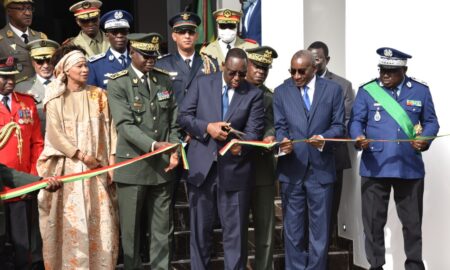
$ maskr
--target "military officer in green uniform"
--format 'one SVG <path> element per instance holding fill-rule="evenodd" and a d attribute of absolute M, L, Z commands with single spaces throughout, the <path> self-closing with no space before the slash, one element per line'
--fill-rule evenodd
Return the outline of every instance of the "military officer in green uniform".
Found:
<path fill-rule="evenodd" d="M 178 142 L 179 130 L 176 120 L 178 111 L 174 95 L 170 85 L 170 78 L 165 71 L 154 68 L 157 59 L 161 36 L 155 33 L 144 34 L 135 33 L 129 35 L 131 64 L 127 69 L 111 75 L 107 88 L 109 96 L 108 100 L 118 133 L 116 156 L 116 162 L 125 161 L 176 142 Z M 173 228 L 171 202 L 173 181 L 175 175 L 173 169 L 178 163 L 178 156 L 176 152 L 168 154 L 164 154 L 149 158 L 119 169 L 115 170 L 114 181 L 117 187 L 120 222 L 125 269 L 141 269 L 141 260 L 139 252 L 141 233 L 146 230 L 151 232 L 150 249 L 150 261 L 152 269 L 169 269 L 171 253 L 170 247 Z M 141 228 L 141 217 L 148 212 L 148 228 Z"/>
<path fill-rule="evenodd" d="M 12 187 L 17 187 L 37 181 L 41 180 L 41 177 L 36 176 L 17 171 L 6 166 L 0 163 L 0 191 L 2 191 L 5 186 Z M 0 269 L 9 269 L 6 260 L 4 252 L 5 242 L 5 235 L 6 231 L 5 226 L 6 225 L 4 209 L 3 201 L 0 199 Z M 49 185 L 45 188 L 48 191 L 54 191 L 62 186 L 62 182 L 54 178 L 50 178 L 48 182 Z"/>
<path fill-rule="evenodd" d="M 252 214 L 255 233 L 255 264 L 254 269 L 263 270 L 268 270 L 273 269 L 273 238 L 275 222 L 274 207 L 275 185 L 275 159 L 272 151 L 262 150 L 257 149 L 254 154 L 254 169 L 255 187 L 252 193 L 250 208 Z M 264 94 L 264 109 L 265 113 L 264 142 L 275 142 L 274 118 L 272 105 L 273 91 L 266 87 L 264 83 L 267 77 L 272 64 L 273 58 L 277 58 L 277 52 L 269 46 L 260 47 L 246 50 L 248 57 L 248 64 L 246 80 L 253 84 L 262 90 Z"/>
<path fill-rule="evenodd" d="M 68 9 L 75 14 L 74 15 L 77 23 L 81 29 L 80 33 L 75 37 L 67 40 L 62 44 L 73 44 L 81 47 L 86 51 L 88 58 L 105 52 L 109 47 L 109 42 L 104 32 L 100 30 L 99 18 L 100 12 L 100 7 L 102 6 L 102 2 L 97 0 L 85 0 L 74 4 Z"/>
<path fill-rule="evenodd" d="M 41 131 L 44 136 L 45 133 L 46 122 L 45 119 L 45 113 L 43 109 L 43 101 L 45 94 L 45 89 L 50 82 L 54 79 L 54 67 L 50 62 L 51 57 L 59 46 L 58 42 L 48 39 L 47 40 L 39 39 L 28 43 L 27 48 L 30 52 L 31 61 L 35 72 L 34 76 L 25 80 L 16 81 L 15 91 L 32 95 L 36 104 L 41 124 Z"/>
<path fill-rule="evenodd" d="M 31 64 L 29 52 L 26 47 L 29 42 L 38 39 L 47 39 L 47 37 L 44 33 L 33 30 L 29 27 L 32 23 L 34 7 L 33 6 L 33 0 L 4 0 L 4 6 L 9 22 L 0 31 L 0 56 L 14 56 L 18 61 L 17 67 L 20 73 L 15 76 L 16 80 L 32 77 L 34 74 L 34 70 Z"/>
<path fill-rule="evenodd" d="M 228 9 L 221 9 L 214 12 L 213 15 L 216 21 L 217 27 L 218 39 L 211 43 L 207 46 L 201 49 L 201 53 L 212 56 L 216 58 L 220 66 L 224 61 L 227 53 L 229 49 L 233 48 L 237 48 L 246 49 L 259 47 L 256 41 L 248 40 L 243 40 L 237 36 L 238 26 L 243 13 L 235 11 Z"/>

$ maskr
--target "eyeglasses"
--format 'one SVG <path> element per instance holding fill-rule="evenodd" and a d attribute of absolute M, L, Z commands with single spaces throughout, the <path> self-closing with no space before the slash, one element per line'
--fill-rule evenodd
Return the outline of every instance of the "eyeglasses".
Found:
<path fill-rule="evenodd" d="M 288 69 L 288 70 L 292 76 L 295 76 L 297 73 L 301 75 L 305 75 L 309 68 L 301 69 L 297 69 L 292 68 Z"/>
<path fill-rule="evenodd" d="M 246 76 L 246 71 L 231 71 L 233 70 L 229 71 L 228 70 L 227 75 L 231 77 L 236 77 L 234 76 L 238 75 L 238 77 L 243 78 Z"/>
<path fill-rule="evenodd" d="M 85 19 L 78 19 L 79 23 L 81 24 L 96 23 L 97 23 L 99 19 L 98 17 L 93 17 L 95 18 Z"/>
<path fill-rule="evenodd" d="M 229 29 L 233 30 L 236 29 L 237 25 L 238 24 L 231 23 L 227 23 L 225 24 L 218 24 L 219 28 L 223 30 L 225 29 Z"/>
<path fill-rule="evenodd" d="M 50 58 L 45 58 L 47 59 L 32 59 L 39 65 L 43 65 L 45 63 L 50 63 Z"/>
<path fill-rule="evenodd" d="M 7 7 L 10 9 L 16 10 L 20 12 L 26 12 L 24 11 L 34 12 L 35 8 L 32 6 L 19 6 L 15 7 Z"/>
<path fill-rule="evenodd" d="M 192 30 L 186 29 L 180 29 L 182 30 L 177 30 L 174 32 L 181 35 L 185 35 L 187 32 L 190 36 L 195 35 L 196 32 Z"/>
<path fill-rule="evenodd" d="M 128 35 L 129 31 L 128 29 L 122 28 L 118 28 L 116 29 L 109 29 L 108 28 L 107 33 L 113 34 L 111 35 L 116 36 L 119 34 L 124 35 Z"/>

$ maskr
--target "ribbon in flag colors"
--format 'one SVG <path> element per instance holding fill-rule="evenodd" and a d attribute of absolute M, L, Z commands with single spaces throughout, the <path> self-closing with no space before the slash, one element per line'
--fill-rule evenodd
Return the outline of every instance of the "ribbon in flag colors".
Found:
<path fill-rule="evenodd" d="M 179 144 L 173 144 L 162 148 L 148 153 L 135 158 L 112 165 L 99 168 L 79 173 L 63 176 L 57 176 L 56 178 L 61 180 L 64 183 L 68 183 L 77 181 L 96 176 L 118 168 L 124 167 L 128 165 L 147 158 L 172 150 L 178 147 L 180 148 L 182 161 L 184 169 L 189 170 L 189 166 L 186 158 L 186 154 L 184 148 Z M 21 196 L 28 193 L 47 187 L 47 179 L 42 179 L 42 180 L 19 187 L 0 192 L 0 200 L 6 200 Z"/>
<path fill-rule="evenodd" d="M 281 142 L 277 142 L 267 143 L 260 141 L 245 141 L 233 140 L 226 144 L 219 152 L 220 155 L 225 155 L 233 145 L 238 144 L 243 145 L 247 145 L 264 148 L 269 149 L 277 145 L 281 144 Z M 366 139 L 370 142 L 409 142 L 419 140 L 432 140 L 443 137 L 450 136 L 450 134 L 443 134 L 445 135 L 431 136 L 419 136 L 415 138 L 411 139 Z M 324 138 L 322 139 L 316 139 L 318 140 L 334 142 L 356 142 L 356 139 L 342 138 Z M 310 141 L 310 139 L 301 139 L 297 140 L 292 140 L 292 143 L 302 143 Z"/>

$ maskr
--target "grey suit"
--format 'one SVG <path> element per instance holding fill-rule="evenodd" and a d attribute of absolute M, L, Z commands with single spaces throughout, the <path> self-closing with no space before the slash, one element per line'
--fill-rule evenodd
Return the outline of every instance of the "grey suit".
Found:
<path fill-rule="evenodd" d="M 27 80 L 16 83 L 15 90 L 19 92 L 24 93 L 31 95 L 34 99 L 38 112 L 39 118 L 41 122 L 41 131 L 44 138 L 45 133 L 46 123 L 45 117 L 45 113 L 43 109 L 43 101 L 45 93 L 45 86 L 41 82 L 35 75 Z"/>
<path fill-rule="evenodd" d="M 0 30 L 0 53 L 3 57 L 8 56 L 12 56 L 18 59 L 18 68 L 20 73 L 15 76 L 17 80 L 24 77 L 31 78 L 35 73 L 31 63 L 31 59 L 25 43 L 23 42 L 22 38 L 16 35 L 12 30 L 9 24 L 6 24 L 6 26 Z M 35 31 L 28 27 L 29 37 L 28 36 L 29 42 L 39 39 L 47 39 L 47 37 L 44 33 Z"/>

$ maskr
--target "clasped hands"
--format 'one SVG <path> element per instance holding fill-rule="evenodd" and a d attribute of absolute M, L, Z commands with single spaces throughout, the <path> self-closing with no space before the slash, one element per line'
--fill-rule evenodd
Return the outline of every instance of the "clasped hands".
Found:
<path fill-rule="evenodd" d="M 229 132 L 231 129 L 230 123 L 224 122 L 212 122 L 214 123 L 209 123 L 206 130 L 209 135 L 214 139 L 220 141 L 224 141 L 227 139 Z M 240 155 L 242 150 L 242 146 L 239 144 L 235 144 L 230 148 L 230 152 L 234 155 Z M 232 139 L 231 142 L 239 141 L 237 139 Z"/>
<path fill-rule="evenodd" d="M 363 135 L 359 135 L 361 136 L 356 137 L 355 147 L 359 149 L 367 149 L 369 146 L 370 139 L 368 139 Z M 424 140 L 414 140 L 410 142 L 411 146 L 417 151 L 424 151 L 428 146 L 428 141 Z"/>
<path fill-rule="evenodd" d="M 165 172 L 168 172 L 178 166 L 179 162 L 179 156 L 176 148 L 175 148 L 171 151 L 167 153 L 170 155 L 168 167 L 164 168 Z M 172 145 L 172 143 L 166 142 L 156 142 L 154 145 L 154 150 L 158 150 L 158 149 L 166 147 Z"/>
<path fill-rule="evenodd" d="M 318 135 L 314 135 L 309 139 L 304 142 L 308 143 L 317 149 L 321 150 L 323 147 L 325 143 L 325 141 L 322 136 Z M 279 146 L 280 147 L 280 151 L 286 154 L 290 154 L 293 150 L 293 144 L 292 140 L 288 139 L 289 138 L 284 138 L 281 142 Z"/>

